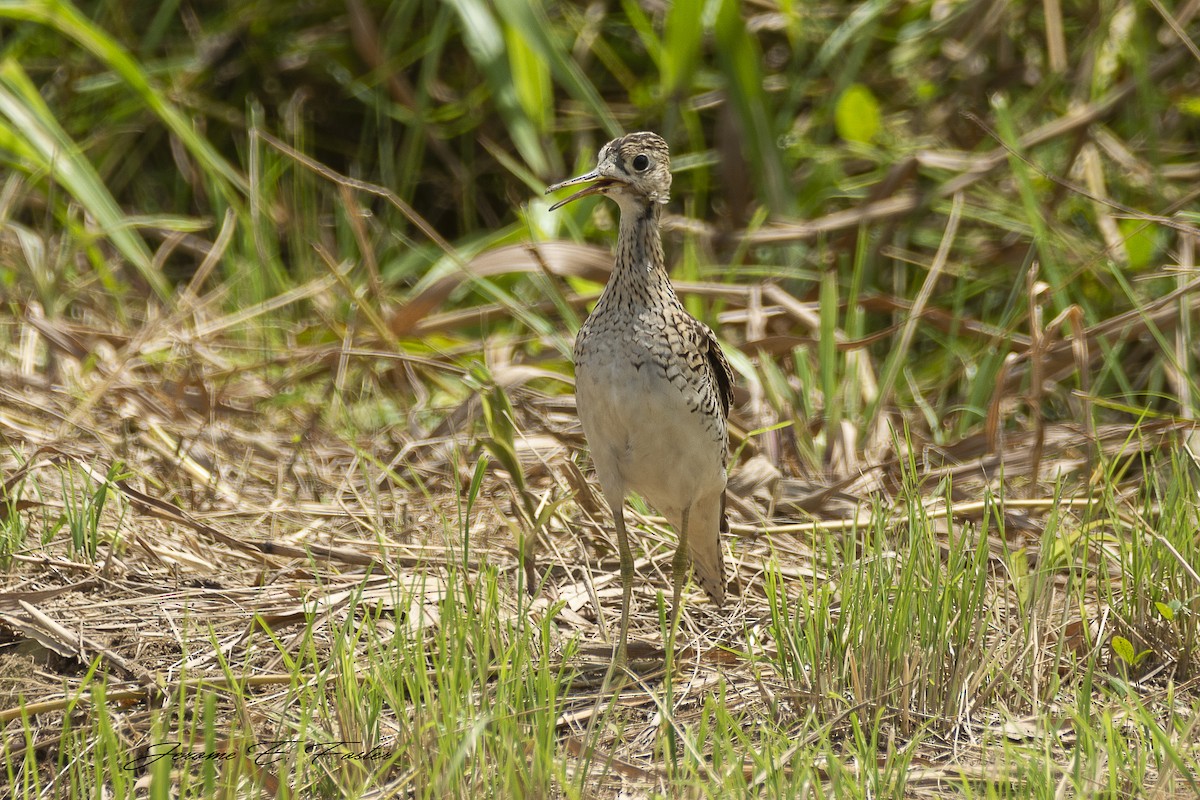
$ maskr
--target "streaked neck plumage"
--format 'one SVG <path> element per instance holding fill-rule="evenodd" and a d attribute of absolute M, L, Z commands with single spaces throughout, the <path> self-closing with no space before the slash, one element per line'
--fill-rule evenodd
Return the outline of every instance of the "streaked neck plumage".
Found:
<path fill-rule="evenodd" d="M 645 197 L 615 196 L 620 208 L 620 225 L 613 272 L 602 297 L 602 303 L 628 303 L 636 306 L 657 307 L 679 304 L 666 270 L 660 230 L 661 203 L 647 201 Z"/>

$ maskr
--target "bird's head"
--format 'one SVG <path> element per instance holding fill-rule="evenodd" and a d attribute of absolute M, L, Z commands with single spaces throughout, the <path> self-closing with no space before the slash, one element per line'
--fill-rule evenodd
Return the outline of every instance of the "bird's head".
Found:
<path fill-rule="evenodd" d="M 630 202 L 643 206 L 656 203 L 664 204 L 668 201 L 671 182 L 669 148 L 661 136 L 651 132 L 635 132 L 610 141 L 601 149 L 596 170 L 548 187 L 547 194 L 568 186 L 585 183 L 589 185 L 551 206 L 551 211 L 579 198 L 594 194 L 602 194 L 610 197 L 623 207 Z"/>

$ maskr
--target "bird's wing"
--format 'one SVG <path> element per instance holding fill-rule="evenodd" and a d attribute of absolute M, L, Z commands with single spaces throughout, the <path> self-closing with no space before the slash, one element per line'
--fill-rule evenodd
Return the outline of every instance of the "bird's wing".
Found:
<path fill-rule="evenodd" d="M 734 379 L 732 367 L 710 328 L 696 320 L 696 327 L 699 337 L 700 350 L 714 382 L 724 416 L 728 418 L 733 402 L 733 385 Z M 726 492 L 722 492 L 720 497 L 719 520 L 719 532 L 728 533 L 729 529 L 726 511 Z M 718 558 L 718 572 L 721 576 L 722 591 L 719 598 L 710 590 L 710 595 L 719 606 L 723 600 L 723 559 Z"/>
<path fill-rule="evenodd" d="M 724 416 L 728 418 L 733 401 L 733 387 L 734 377 L 732 368 L 722 349 L 717 341 L 713 332 L 709 327 L 697 321 L 698 332 L 700 333 L 700 347 L 715 384 L 721 404 Z"/>

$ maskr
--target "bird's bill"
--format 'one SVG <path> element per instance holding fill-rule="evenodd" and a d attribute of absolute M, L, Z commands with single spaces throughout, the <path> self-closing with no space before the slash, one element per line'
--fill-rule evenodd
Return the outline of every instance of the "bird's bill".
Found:
<path fill-rule="evenodd" d="M 552 193 L 562 188 L 592 181 L 596 182 L 555 203 L 550 208 L 551 212 L 575 200 L 591 195 L 600 193 L 615 182 L 610 179 L 603 179 L 597 171 L 593 171 L 586 174 L 569 179 L 553 185 L 547 188 L 546 193 Z"/>

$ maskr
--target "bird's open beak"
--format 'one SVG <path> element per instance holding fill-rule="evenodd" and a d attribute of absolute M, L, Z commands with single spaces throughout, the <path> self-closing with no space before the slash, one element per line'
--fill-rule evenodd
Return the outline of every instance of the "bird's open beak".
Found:
<path fill-rule="evenodd" d="M 595 170 L 586 174 L 552 185 L 545 190 L 547 194 L 554 192 L 565 187 L 591 181 L 596 182 L 555 203 L 550 208 L 551 212 L 575 200 L 589 195 L 601 193 L 607 188 L 615 183 L 613 180 L 601 177 L 599 173 Z"/>

